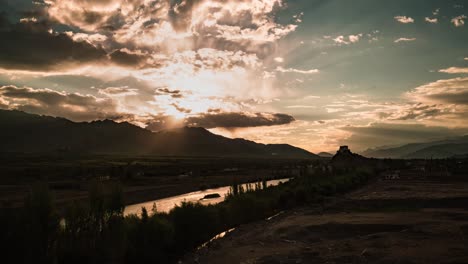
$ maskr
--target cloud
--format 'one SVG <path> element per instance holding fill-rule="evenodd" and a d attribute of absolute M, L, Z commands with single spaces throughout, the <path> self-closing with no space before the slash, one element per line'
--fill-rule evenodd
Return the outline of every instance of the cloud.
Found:
<path fill-rule="evenodd" d="M 172 25 L 176 31 L 182 31 L 187 29 L 191 24 L 191 18 L 193 14 L 194 9 L 200 5 L 204 1 L 196 0 L 191 1 L 172 1 L 169 11 L 169 17 Z"/>
<path fill-rule="evenodd" d="M 286 106 L 286 108 L 293 109 L 310 109 L 317 108 L 317 106 L 313 105 L 289 105 L 291 106 Z"/>
<path fill-rule="evenodd" d="M 414 19 L 410 17 L 404 16 L 395 16 L 394 19 L 399 22 L 404 24 L 413 23 L 414 23 Z"/>
<path fill-rule="evenodd" d="M 468 78 L 455 78 L 451 79 L 440 80 L 422 85 L 404 94 L 403 101 L 377 103 L 364 100 L 357 100 L 337 101 L 332 104 L 327 105 L 328 110 L 341 111 L 338 118 L 342 123 L 351 125 L 340 125 L 339 129 L 349 134 L 343 136 L 337 141 L 341 144 L 349 144 L 354 149 L 361 150 L 370 147 L 392 144 L 397 145 L 436 139 L 443 137 L 458 136 L 468 133 L 468 125 L 466 121 L 468 117 Z M 373 122 L 369 125 L 354 125 L 367 122 Z"/>
<path fill-rule="evenodd" d="M 184 124 L 179 120 L 178 120 L 172 116 L 165 115 L 163 114 L 159 114 L 161 115 L 152 116 L 150 120 L 146 123 L 144 127 L 147 129 L 155 132 L 167 129 L 179 128 L 184 126 Z"/>
<path fill-rule="evenodd" d="M 52 59 L 34 68 L 44 69 L 44 65 L 50 65 L 49 70 L 56 70 L 72 64 L 108 62 L 102 57 L 106 55 L 111 63 L 126 67 L 147 68 L 158 67 L 161 62 L 157 60 L 165 56 L 173 57 L 186 51 L 215 50 L 221 52 L 233 52 L 226 57 L 243 57 L 247 59 L 257 56 L 264 58 L 273 53 L 277 46 L 274 42 L 295 30 L 301 15 L 295 15 L 293 24 L 282 24 L 276 21 L 275 14 L 285 7 L 284 0 L 268 0 L 262 1 L 250 0 L 240 1 L 200 0 L 192 1 L 178 0 L 174 1 L 120 0 L 100 0 L 96 1 L 80 0 L 75 1 L 59 0 L 48 0 L 40 8 L 41 15 L 36 19 L 22 20 L 24 25 L 48 23 L 40 33 L 50 38 L 66 35 L 68 43 L 63 43 L 63 47 L 75 53 L 62 54 L 56 46 L 57 54 L 53 54 L 46 48 L 54 45 L 38 45 L 36 56 L 46 55 Z M 35 50 L 32 46 L 19 49 L 18 54 L 27 50 Z M 23 38 L 17 41 L 27 40 L 29 33 L 22 33 Z M 54 64 L 53 57 L 63 55 Z M 28 65 L 20 68 L 30 70 L 34 67 Z M 100 56 L 95 58 L 93 49 L 97 50 Z M 33 43 L 46 43 L 41 38 Z M 82 47 L 88 48 L 86 52 L 80 53 Z M 206 56 L 218 56 L 213 51 Z M 67 31 L 53 32 L 63 28 Z M 52 34 L 45 34 L 53 28 Z M 5 36 L 9 40 L 11 36 Z"/>
<path fill-rule="evenodd" d="M 422 120 L 429 119 L 452 113 L 452 111 L 443 105 L 430 105 L 419 103 L 414 104 L 409 104 L 405 106 L 401 106 L 398 110 L 387 113 L 386 119 L 391 120 L 401 120 L 399 121 L 408 120 L 417 120 L 421 121 Z"/>
<path fill-rule="evenodd" d="M 151 63 L 147 63 L 149 60 L 149 56 L 138 51 L 131 51 L 125 48 L 122 49 L 116 50 L 110 53 L 109 52 L 108 58 L 109 57 L 111 61 L 118 65 L 125 66 L 133 66 L 137 68 L 143 67 L 143 66 L 147 67 L 151 64 L 152 67 L 158 67 L 161 65 L 155 62 Z"/>
<path fill-rule="evenodd" d="M 276 57 L 275 56 L 274 61 L 280 63 L 284 62 L 284 58 L 280 57 Z"/>
<path fill-rule="evenodd" d="M 373 110 L 369 113 L 365 114 L 361 113 L 361 116 L 370 115 L 383 121 L 392 122 L 399 121 L 412 122 L 416 122 L 434 126 L 457 127 L 467 127 L 466 120 L 468 117 L 468 78 L 456 78 L 454 79 L 440 80 L 423 85 L 405 93 L 403 97 L 408 102 L 393 103 L 384 105 Z"/>
<path fill-rule="evenodd" d="M 198 126 L 206 128 L 240 128 L 251 127 L 268 126 L 281 125 L 288 124 L 295 121 L 294 117 L 286 114 L 272 113 L 255 113 L 233 112 L 227 112 L 223 113 L 208 113 L 195 116 L 190 116 L 185 120 L 185 124 L 191 126 Z"/>
<path fill-rule="evenodd" d="M 0 88 L 0 107 L 6 109 L 16 109 L 32 113 L 64 117 L 76 121 L 89 121 L 99 119 L 112 119 L 118 121 L 127 121 L 143 127 L 150 126 L 153 130 L 157 127 L 164 128 L 179 127 L 184 125 L 201 126 L 208 128 L 219 127 L 231 128 L 242 127 L 270 126 L 291 123 L 295 119 L 287 114 L 236 112 L 227 112 L 223 110 L 234 104 L 231 98 L 222 103 L 220 98 L 219 108 L 206 108 L 212 104 L 214 99 L 205 99 L 201 100 L 192 98 L 184 98 L 180 91 L 163 88 L 158 89 L 156 93 L 169 96 L 166 98 L 156 98 L 157 105 L 150 102 L 138 101 L 145 97 L 146 101 L 148 96 L 137 89 L 126 86 L 116 87 L 109 87 L 98 90 L 99 97 L 87 94 L 72 93 L 47 89 L 36 89 L 28 87 L 4 86 Z M 244 103 L 244 108 L 249 107 Z"/>
<path fill-rule="evenodd" d="M 456 17 L 455 17 L 451 19 L 451 22 L 457 27 L 465 26 L 464 25 L 465 23 L 465 19 L 468 17 L 465 15 L 461 15 Z"/>
<path fill-rule="evenodd" d="M 173 64 L 171 63 L 181 64 L 183 63 L 191 65 L 195 65 L 196 68 L 210 69 L 221 70 L 230 70 L 236 67 L 249 68 L 254 68 L 260 66 L 259 58 L 255 54 L 251 54 L 241 51 L 234 51 L 220 50 L 208 48 L 204 48 L 196 51 L 186 51 L 175 54 L 172 58 L 169 59 L 168 63 Z"/>
<path fill-rule="evenodd" d="M 187 108 L 185 108 L 175 103 L 171 103 L 173 104 L 169 104 L 174 107 L 178 112 L 188 114 L 192 112 L 192 110 Z"/>
<path fill-rule="evenodd" d="M 101 47 L 96 47 L 85 41 L 80 42 L 76 42 L 65 33 L 49 33 L 47 23 L 23 23 L 12 25 L 8 25 L 6 29 L 0 30 L 0 36 L 2 40 L 0 43 L 0 67 L 8 69 L 49 71 L 50 70 L 61 70 L 73 65 L 82 64 L 93 62 L 97 63 L 105 58 L 106 53 Z"/>
<path fill-rule="evenodd" d="M 301 70 L 292 68 L 288 68 L 286 69 L 280 66 L 279 65 L 276 69 L 276 71 L 284 73 L 289 73 L 306 74 L 314 74 L 319 73 L 319 70 L 317 69 L 305 70 Z"/>
<path fill-rule="evenodd" d="M 285 93 L 284 89 L 276 87 L 276 78 L 258 78 L 267 69 L 271 69 L 275 54 L 280 47 L 276 41 L 295 31 L 302 15 L 291 15 L 290 19 L 279 19 L 278 13 L 287 7 L 284 0 L 198 0 L 194 1 L 176 0 L 172 1 L 138 0 L 78 0 L 74 1 L 58 0 L 48 0 L 40 6 L 42 14 L 33 14 L 37 22 L 25 21 L 23 27 L 34 25 L 35 29 L 30 32 L 65 41 L 63 52 L 55 46 L 43 41 L 35 41 L 22 48 L 15 44 L 11 44 L 17 51 L 0 53 L 0 58 L 9 56 L 9 60 L 0 59 L 0 67 L 4 66 L 2 73 L 18 80 L 25 76 L 29 78 L 49 76 L 70 75 L 96 79 L 105 83 L 101 88 L 126 86 L 115 81 L 129 76 L 138 80 L 136 87 L 145 86 L 145 90 L 139 89 L 139 95 L 121 101 L 121 107 L 135 108 L 139 102 L 144 113 L 172 109 L 170 99 L 178 99 L 178 104 L 187 108 L 196 108 L 196 112 L 202 112 L 207 107 L 218 107 L 219 102 L 212 98 L 232 97 L 231 101 L 240 101 L 252 98 L 263 98 L 267 100 Z M 284 69 L 299 74 L 311 74 L 317 70 Z M 243 110 L 238 104 L 234 107 L 227 103 L 223 107 L 224 111 Z M 40 64 L 32 65 L 31 52 L 36 50 L 32 55 L 43 59 Z M 176 94 L 155 90 L 164 86 L 170 91 L 181 91 Z M 12 60 L 18 60 L 25 56 L 24 65 L 15 65 Z M 27 40 L 30 34 L 26 33 L 20 36 Z M 41 23 L 45 23 L 40 31 L 36 30 Z M 10 26 L 7 30 L 2 28 L 2 32 L 10 31 Z"/>
<path fill-rule="evenodd" d="M 137 95 L 138 93 L 138 89 L 136 89 L 128 88 L 128 86 L 124 86 L 122 87 L 108 87 L 104 89 L 99 89 L 99 94 L 102 94 L 110 97 L 117 96 L 122 96 Z"/>
<path fill-rule="evenodd" d="M 107 36 L 99 34 L 74 33 L 70 31 L 66 31 L 61 33 L 53 31 L 51 28 L 53 25 L 44 20 L 33 22 L 28 21 L 17 24 L 13 24 L 7 23 L 5 27 L 0 29 L 0 36 L 2 40 L 0 43 L 0 67 L 6 69 L 39 72 L 64 72 L 71 69 L 91 65 L 119 65 L 125 67 L 141 68 L 142 67 L 160 67 L 159 62 L 151 58 L 151 56 L 140 51 L 132 51 L 126 48 L 118 49 L 107 51 L 101 44 L 107 40 Z"/>
<path fill-rule="evenodd" d="M 341 45 L 341 44 L 348 45 L 352 43 L 354 43 L 358 42 L 363 35 L 361 32 L 360 34 L 352 35 L 347 36 L 347 37 L 342 35 L 338 36 L 332 40 L 334 41 L 334 42 Z"/>
<path fill-rule="evenodd" d="M 107 118 L 118 119 L 120 115 L 116 111 L 116 105 L 110 98 L 100 98 L 90 95 L 84 95 L 77 93 L 71 93 L 61 92 L 49 89 L 35 89 L 28 87 L 18 87 L 10 85 L 0 87 L 0 101 L 6 102 L 6 109 L 15 109 L 27 112 L 54 116 L 65 117 L 75 121 L 87 121 Z"/>
<path fill-rule="evenodd" d="M 36 22 L 38 21 L 37 18 L 33 17 L 30 17 L 26 18 L 22 18 L 20 19 L 20 23 Z"/>
<path fill-rule="evenodd" d="M 392 123 L 373 123 L 366 126 L 351 126 L 343 127 L 340 129 L 353 133 L 349 138 L 341 140 L 341 143 L 349 145 L 352 149 L 363 150 L 370 147 L 375 147 L 389 144 L 390 141 L 392 145 L 397 145 L 443 139 L 448 137 L 459 136 L 468 132 L 468 129 L 454 129 L 438 126 L 428 126 L 420 124 Z"/>
<path fill-rule="evenodd" d="M 79 33 L 75 33 L 71 31 L 70 31 L 63 32 L 71 37 L 74 41 L 79 42 L 85 41 L 91 44 L 101 43 L 105 42 L 108 38 L 107 36 L 97 33 L 95 34 Z"/>
<path fill-rule="evenodd" d="M 237 112 L 223 112 L 219 109 L 212 109 L 205 113 L 186 116 L 188 117 L 178 120 L 171 116 L 165 115 L 158 115 L 153 117 L 146 127 L 148 129 L 154 131 L 158 131 L 166 129 L 176 128 L 185 126 L 198 127 L 203 127 L 207 129 L 220 128 L 231 130 L 239 128 L 247 128 L 283 125 L 290 124 L 296 120 L 291 116 L 286 114 L 272 113 L 259 113 Z"/>
<path fill-rule="evenodd" d="M 418 102 L 447 104 L 455 104 L 468 105 L 468 78 L 455 78 L 453 79 L 439 80 L 435 82 L 429 83 L 419 87 L 415 88 L 414 90 L 407 93 L 406 96 L 412 100 Z"/>
<path fill-rule="evenodd" d="M 394 42 L 394 43 L 407 42 L 411 42 L 416 40 L 416 38 L 407 38 L 401 37 L 403 38 L 396 39 Z"/>
<path fill-rule="evenodd" d="M 101 29 L 111 27 L 115 28 L 120 26 L 126 15 L 128 15 L 136 11 L 134 9 L 138 4 L 142 4 L 142 1 L 132 1 L 133 3 L 121 0 L 99 0 L 95 1 L 79 0 L 74 1 L 60 0 L 46 0 L 47 5 L 46 10 L 49 16 L 52 20 L 62 24 L 69 25 L 91 32 L 95 32 Z"/>
<path fill-rule="evenodd" d="M 333 39 L 334 42 L 340 44 L 348 44 L 350 43 L 346 41 L 344 36 L 340 35 L 342 36 L 339 36 Z"/>
<path fill-rule="evenodd" d="M 355 43 L 359 41 L 361 36 L 363 35 L 361 34 L 357 34 L 359 35 L 349 35 L 348 37 L 351 43 Z"/>
<path fill-rule="evenodd" d="M 468 68 L 452 67 L 448 68 L 439 70 L 439 72 L 451 74 L 468 74 Z"/>
<path fill-rule="evenodd" d="M 172 97 L 173 98 L 182 98 L 183 96 L 180 90 L 170 90 L 169 88 L 165 87 L 161 88 L 156 89 L 156 95 L 168 95 Z"/>
<path fill-rule="evenodd" d="M 73 26 L 87 32 L 111 32 L 116 42 L 137 47 L 143 49 L 156 49 L 167 52 L 171 52 L 182 49 L 217 48 L 224 50 L 235 45 L 238 49 L 260 52 L 264 50 L 263 46 L 275 41 L 294 31 L 300 21 L 301 14 L 293 15 L 294 22 L 290 24 L 279 24 L 273 14 L 285 7 L 284 0 L 267 0 L 263 1 L 249 0 L 240 1 L 230 0 L 225 1 L 217 0 L 192 0 L 158 1 L 136 0 L 129 1 L 123 0 L 113 0 L 95 1 L 79 0 L 71 2 L 67 0 L 48 0 L 47 14 L 51 19 L 60 23 Z"/>
<path fill-rule="evenodd" d="M 305 96 L 304 99 L 320 99 L 321 97 L 320 96 L 312 95 L 307 95 L 309 96 Z"/>
<path fill-rule="evenodd" d="M 425 17 L 425 21 L 432 24 L 437 24 L 438 22 L 438 18 L 435 18 Z"/>

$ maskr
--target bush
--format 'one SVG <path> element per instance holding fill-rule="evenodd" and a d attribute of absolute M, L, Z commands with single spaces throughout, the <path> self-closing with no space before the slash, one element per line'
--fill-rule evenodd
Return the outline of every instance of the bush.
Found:
<path fill-rule="evenodd" d="M 252 194 L 248 193 L 248 194 L 236 196 L 229 200 L 226 204 L 227 211 L 229 212 L 229 223 L 234 226 L 250 222 L 250 221 L 260 219 L 267 216 L 270 211 L 271 211 L 267 203 L 260 197 L 256 197 Z"/>
<path fill-rule="evenodd" d="M 155 214 L 146 218 L 139 218 L 135 215 L 129 216 L 125 218 L 125 224 L 127 231 L 127 245 L 125 259 L 125 263 L 169 263 L 171 258 L 171 254 L 168 254 L 171 250 L 174 244 L 174 228 L 171 222 L 166 219 Z"/>
<path fill-rule="evenodd" d="M 179 253 L 181 253 L 187 249 L 193 248 L 210 239 L 215 235 L 222 230 L 220 227 L 218 212 L 216 209 L 217 207 L 212 205 L 204 206 L 197 203 L 188 203 L 184 202 L 179 206 L 175 207 L 169 214 L 169 218 L 174 227 L 175 233 L 175 244 L 181 249 Z"/>

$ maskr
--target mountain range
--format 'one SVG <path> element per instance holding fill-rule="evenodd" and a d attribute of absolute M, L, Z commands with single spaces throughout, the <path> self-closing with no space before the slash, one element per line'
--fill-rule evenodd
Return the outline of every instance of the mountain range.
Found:
<path fill-rule="evenodd" d="M 185 127 L 176 129 L 153 132 L 126 122 L 119 123 L 109 120 L 86 122 L 74 122 L 64 118 L 36 115 L 14 110 L 0 110 L 0 152 L 7 153 L 46 153 L 57 152 L 87 154 L 114 154 L 137 155 L 184 156 L 260 157 L 297 158 L 319 159 L 320 157 L 303 149 L 285 144 L 262 144 L 240 138 L 232 139 L 214 134 L 203 128 L 197 127 Z"/>
<path fill-rule="evenodd" d="M 362 154 L 367 157 L 382 158 L 391 158 L 414 159 L 425 159 L 432 158 L 437 159 L 464 156 L 468 155 L 468 135 L 457 137 L 444 140 L 432 141 L 433 142 L 415 143 L 407 144 L 402 146 L 389 148 L 385 147 L 371 149 L 365 150 Z"/>
<path fill-rule="evenodd" d="M 334 155 L 328 152 L 321 152 L 317 154 L 319 156 L 325 158 L 332 158 Z"/>

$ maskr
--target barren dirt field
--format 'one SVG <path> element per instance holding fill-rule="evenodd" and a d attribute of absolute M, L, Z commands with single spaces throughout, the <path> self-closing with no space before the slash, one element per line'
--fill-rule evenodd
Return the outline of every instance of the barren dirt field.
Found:
<path fill-rule="evenodd" d="M 396 180 L 378 180 L 359 190 L 329 201 L 325 205 L 312 208 L 302 208 L 284 213 L 270 220 L 266 220 L 242 226 L 224 237 L 213 242 L 206 247 L 186 256 L 183 263 L 299 263 L 461 263 L 468 263 L 468 181 L 452 180 L 441 180 L 407 179 L 403 178 Z"/>

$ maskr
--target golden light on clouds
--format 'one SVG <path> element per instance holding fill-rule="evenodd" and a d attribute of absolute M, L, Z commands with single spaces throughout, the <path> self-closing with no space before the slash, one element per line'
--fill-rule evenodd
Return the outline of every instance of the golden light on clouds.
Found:
<path fill-rule="evenodd" d="M 337 145 L 355 137 L 355 131 L 389 130 L 388 125 L 420 125 L 430 131 L 434 126 L 465 128 L 468 110 L 466 99 L 466 47 L 462 46 L 465 15 L 458 9 L 448 14 L 449 7 L 430 7 L 427 14 L 419 15 L 396 4 L 385 17 L 370 15 L 364 19 L 361 13 L 352 11 L 353 16 L 337 16 L 334 0 L 319 8 L 307 1 L 265 0 L 75 0 L 47 0 L 32 3 L 32 12 L 21 12 L 0 28 L 2 35 L 0 62 L 0 107 L 65 117 L 78 121 L 108 118 L 119 121 L 127 121 L 155 131 L 185 125 L 199 125 L 230 137 L 243 137 L 265 143 L 289 143 L 314 151 L 335 149 Z M 452 38 L 435 36 L 437 26 L 451 28 Z M 435 53 L 428 57 L 424 51 L 430 48 Z M 382 25 L 382 19 L 393 22 Z"/>

